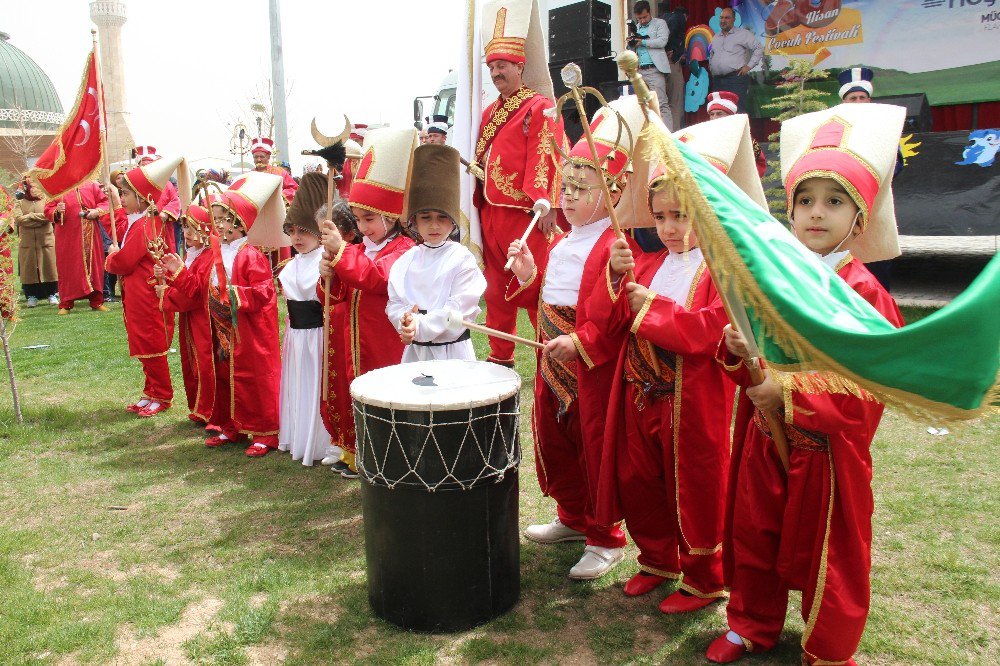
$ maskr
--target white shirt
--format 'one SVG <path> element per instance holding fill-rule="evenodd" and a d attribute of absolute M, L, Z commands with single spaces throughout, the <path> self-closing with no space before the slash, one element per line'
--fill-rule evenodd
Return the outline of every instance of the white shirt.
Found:
<path fill-rule="evenodd" d="M 221 244 L 221 253 L 223 262 L 227 277 L 231 278 L 236 255 L 240 248 L 245 244 L 247 240 L 246 236 L 226 244 Z M 213 270 L 211 273 L 211 284 L 218 286 L 217 272 Z"/>
<path fill-rule="evenodd" d="M 570 232 L 557 243 L 550 252 L 542 290 L 542 300 L 549 305 L 564 306 L 577 306 L 579 291 L 586 261 L 601 235 L 611 226 L 610 218 L 605 218 L 586 225 L 572 228 Z"/>
<path fill-rule="evenodd" d="M 186 268 L 190 268 L 196 258 L 207 248 L 202 247 L 200 248 L 186 248 L 184 259 L 184 263 Z"/>
<path fill-rule="evenodd" d="M 362 237 L 362 241 L 364 248 L 364 254 L 370 259 L 374 260 L 377 255 L 389 242 L 395 238 L 397 234 L 393 234 L 385 237 L 381 243 L 377 244 L 370 241 L 368 237 Z"/>
<path fill-rule="evenodd" d="M 416 325 L 415 340 L 420 342 L 447 343 L 455 341 L 465 330 L 460 322 L 449 321 L 449 314 L 453 311 L 463 319 L 474 320 L 480 312 L 479 302 L 486 288 L 486 281 L 473 255 L 464 246 L 448 240 L 442 246 L 431 248 L 424 245 L 417 245 L 406 252 L 393 264 L 388 277 L 388 299 L 386 313 L 393 326 L 399 331 L 402 317 L 415 306 L 427 314 L 414 314 Z M 475 358 L 471 340 L 460 343 L 436 347 L 409 345 L 404 351 L 403 362 L 428 358 Z"/>
<path fill-rule="evenodd" d="M 817 255 L 823 263 L 833 271 L 836 271 L 838 264 L 849 254 L 850 250 L 842 250 L 844 251 L 832 252 L 826 255 Z"/>
<path fill-rule="evenodd" d="M 316 293 L 316 288 L 319 278 L 319 263 L 323 256 L 322 245 L 309 252 L 297 254 L 286 264 L 279 274 L 278 278 L 282 286 L 282 291 L 286 299 L 299 301 L 318 300 Z"/>
<path fill-rule="evenodd" d="M 126 229 L 120 241 L 120 246 L 124 244 L 125 239 L 135 222 L 145 216 L 145 213 L 132 213 L 127 215 L 127 224 Z"/>
<path fill-rule="evenodd" d="M 685 253 L 668 253 L 654 275 L 648 288 L 682 306 L 686 305 L 687 301 L 695 275 L 703 260 L 702 250 L 696 247 Z"/>

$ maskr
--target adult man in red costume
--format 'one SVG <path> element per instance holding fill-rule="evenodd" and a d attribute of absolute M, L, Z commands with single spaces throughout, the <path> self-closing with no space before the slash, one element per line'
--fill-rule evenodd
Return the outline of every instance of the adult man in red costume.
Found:
<path fill-rule="evenodd" d="M 560 177 L 558 164 L 552 142 L 562 145 L 564 138 L 561 120 L 547 117 L 544 113 L 553 107 L 551 85 L 534 0 L 492 0 L 483 9 L 483 36 L 489 38 L 485 51 L 491 77 L 501 96 L 484 111 L 473 161 L 482 167 L 486 179 L 476 189 L 474 201 L 479 211 L 482 229 L 484 270 L 486 284 L 486 325 L 510 333 L 516 332 L 517 307 L 504 299 L 505 286 L 510 276 L 504 271 L 510 242 L 521 237 L 535 212 L 541 212 L 541 219 L 527 240 L 533 254 L 541 257 L 556 228 L 551 202 L 557 200 Z M 514 344 L 491 336 L 489 360 L 513 367 Z M 534 324 L 537 307 L 527 308 Z"/>
<path fill-rule="evenodd" d="M 66 315 L 73 309 L 75 300 L 88 297 L 92 310 L 109 311 L 104 304 L 104 256 L 102 239 L 96 223 L 102 224 L 110 235 L 110 206 L 106 194 L 96 182 L 90 181 L 61 197 L 51 200 L 45 206 L 44 215 L 54 223 L 58 275 L 59 315 Z"/>

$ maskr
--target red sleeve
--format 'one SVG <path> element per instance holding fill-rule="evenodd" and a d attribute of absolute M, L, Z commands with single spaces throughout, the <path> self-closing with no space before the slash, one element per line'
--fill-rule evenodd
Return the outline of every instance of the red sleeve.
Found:
<path fill-rule="evenodd" d="M 239 254 L 245 255 L 242 260 L 241 283 L 233 285 L 237 300 L 239 310 L 247 312 L 257 312 L 276 300 L 276 291 L 270 265 L 266 257 L 259 252 L 249 252 L 245 250 Z"/>
<path fill-rule="evenodd" d="M 605 269 L 603 278 L 595 288 L 590 299 L 588 313 L 598 330 L 603 334 L 609 336 L 619 335 L 627 331 L 631 323 L 632 315 L 629 304 L 628 298 L 623 298 L 625 279 L 619 279 L 616 283 L 612 283 L 610 275 L 610 263 Z"/>
<path fill-rule="evenodd" d="M 46 218 L 53 222 L 56 222 L 55 215 L 55 207 L 64 199 L 60 197 L 60 198 L 50 200 L 45 203 L 44 210 L 44 214 Z"/>
<path fill-rule="evenodd" d="M 157 203 L 157 207 L 160 212 L 164 212 L 175 221 L 180 218 L 180 204 L 177 189 L 172 183 L 168 181 L 160 198 Z"/>
<path fill-rule="evenodd" d="M 725 343 L 724 336 L 720 336 L 715 354 L 715 359 L 722 367 L 731 380 L 739 386 L 746 387 L 753 385 L 750 376 L 749 370 L 743 362 L 741 358 L 730 353 Z"/>
<path fill-rule="evenodd" d="M 332 262 L 333 269 L 340 281 L 349 286 L 367 292 L 383 295 L 388 295 L 388 273 L 392 263 L 388 262 L 379 263 L 369 258 L 365 254 L 361 245 L 345 245 Z"/>
<path fill-rule="evenodd" d="M 593 249 L 601 253 L 597 260 L 597 265 L 601 271 L 592 287 L 589 295 L 577 306 L 577 327 L 571 336 L 582 359 L 589 369 L 615 359 L 620 351 L 619 340 L 609 338 L 597 323 L 591 317 L 595 295 L 602 296 L 601 291 L 607 289 L 607 274 L 605 269 L 610 259 L 610 247 L 615 238 L 612 234 L 599 248 Z M 625 236 L 634 255 L 639 253 L 638 247 L 630 237 Z M 588 260 L 588 264 L 595 258 L 591 256 Z M 581 285 L 581 293 L 585 285 Z"/>
<path fill-rule="evenodd" d="M 505 296 L 506 301 L 514 304 L 519 307 L 531 308 L 536 307 L 540 296 L 542 281 L 542 277 L 539 267 L 536 265 L 535 269 L 529 278 L 525 283 L 521 284 L 516 276 L 512 275 L 507 285 Z"/>
<path fill-rule="evenodd" d="M 202 290 L 206 286 L 201 283 L 199 276 L 196 272 L 183 266 L 181 270 L 171 281 L 171 291 L 179 291 L 178 299 L 182 296 L 186 299 L 188 299 L 200 302 L 203 297 Z M 206 275 L 206 279 L 211 279 L 208 277 L 215 269 L 214 263 L 210 270 Z"/>
<path fill-rule="evenodd" d="M 335 273 L 330 278 L 330 285 L 329 300 L 330 304 L 343 302 L 348 296 L 348 290 L 346 286 Z M 317 297 L 320 302 L 325 302 L 326 291 L 324 287 L 326 279 L 321 276 L 317 283 L 316 292 Z"/>
<path fill-rule="evenodd" d="M 637 314 L 632 325 L 633 332 L 657 346 L 685 355 L 699 355 L 712 356 L 716 350 L 719 336 L 728 321 L 721 299 L 712 287 L 711 291 L 713 298 L 707 307 L 696 310 L 689 311 L 671 299 L 650 292 L 650 296 Z"/>
<path fill-rule="evenodd" d="M 127 275 L 133 272 L 139 263 L 148 254 L 148 249 L 145 240 L 144 228 L 148 221 L 148 217 L 135 222 L 132 230 L 121 249 L 111 253 L 107 256 L 105 266 L 107 271 L 117 275 Z"/>

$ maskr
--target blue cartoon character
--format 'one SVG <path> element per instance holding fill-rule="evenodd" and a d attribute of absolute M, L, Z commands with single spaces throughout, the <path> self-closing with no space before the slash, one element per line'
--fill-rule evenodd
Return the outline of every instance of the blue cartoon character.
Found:
<path fill-rule="evenodd" d="M 964 148 L 962 161 L 956 162 L 957 165 L 967 165 L 976 164 L 983 168 L 993 166 L 1000 147 L 1000 129 L 985 129 L 971 132 L 967 140 L 972 144 Z"/>

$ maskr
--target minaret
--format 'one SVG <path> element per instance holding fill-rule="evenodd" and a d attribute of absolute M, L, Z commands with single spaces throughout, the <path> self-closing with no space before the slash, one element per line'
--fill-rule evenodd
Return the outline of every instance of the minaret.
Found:
<path fill-rule="evenodd" d="M 95 0 L 90 3 L 90 15 L 92 20 L 98 27 L 98 37 L 105 102 L 105 112 L 107 119 L 108 154 L 111 162 L 129 159 L 131 150 L 135 144 L 127 122 L 127 117 L 124 76 L 124 63 L 121 42 L 121 30 L 127 19 L 126 4 L 124 0 Z"/>

